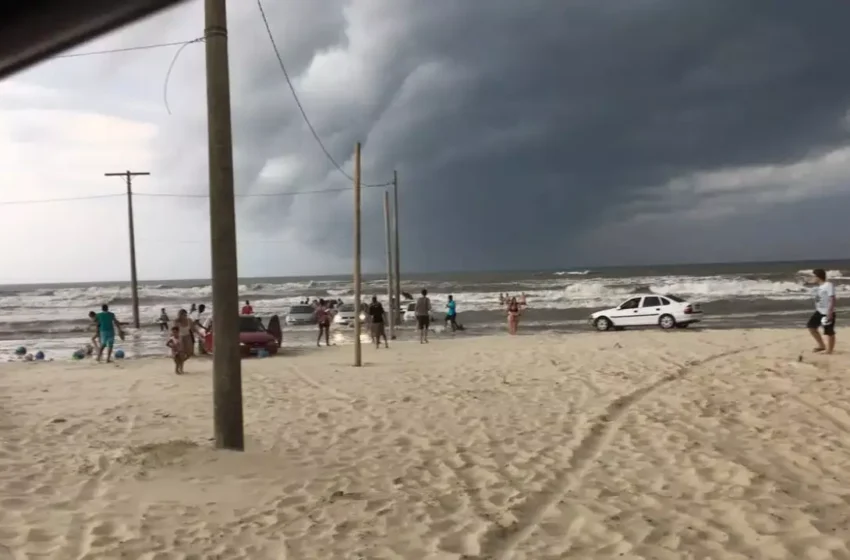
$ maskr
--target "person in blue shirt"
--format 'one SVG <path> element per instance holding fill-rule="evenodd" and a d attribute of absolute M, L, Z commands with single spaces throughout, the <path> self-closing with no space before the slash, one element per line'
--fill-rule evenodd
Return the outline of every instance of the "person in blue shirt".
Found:
<path fill-rule="evenodd" d="M 456 303 L 454 300 L 452 295 L 449 295 L 448 298 L 446 318 L 446 323 L 451 326 L 452 332 L 456 332 L 458 330 L 457 319 Z"/>
<path fill-rule="evenodd" d="M 96 319 L 98 327 L 98 332 L 100 339 L 100 343 L 97 356 L 97 362 L 101 361 L 104 349 L 107 349 L 107 362 L 111 362 L 116 331 L 123 341 L 124 335 L 119 322 L 113 313 L 109 311 L 108 305 L 104 304 L 101 312 L 96 315 Z"/>

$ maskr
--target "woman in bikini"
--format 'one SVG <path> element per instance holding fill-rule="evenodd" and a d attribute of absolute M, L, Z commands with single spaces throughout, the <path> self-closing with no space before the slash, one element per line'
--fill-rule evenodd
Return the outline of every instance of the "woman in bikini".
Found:
<path fill-rule="evenodd" d="M 519 318 L 521 311 L 520 305 L 517 301 L 516 297 L 512 297 L 507 306 L 508 324 L 509 334 L 516 335 L 518 330 Z"/>
<path fill-rule="evenodd" d="M 331 313 L 324 299 L 320 299 L 316 308 L 315 316 L 319 331 L 317 339 L 317 346 L 320 346 L 323 335 L 327 346 L 330 346 L 329 339 L 329 332 L 331 320 Z"/>
<path fill-rule="evenodd" d="M 189 316 L 185 309 L 181 309 L 172 327 L 177 328 L 183 354 L 187 360 L 194 355 L 194 335 L 197 331 L 197 325 Z"/>

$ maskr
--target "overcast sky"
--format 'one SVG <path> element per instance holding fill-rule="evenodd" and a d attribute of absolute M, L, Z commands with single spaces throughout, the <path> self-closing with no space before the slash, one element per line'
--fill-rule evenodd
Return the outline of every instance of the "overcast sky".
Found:
<path fill-rule="evenodd" d="M 844 0 L 607 0 L 324 0 L 265 0 L 270 23 L 304 107 L 331 153 L 349 173 L 354 142 L 363 142 L 363 181 L 383 182 L 400 172 L 402 269 L 418 271 L 553 268 L 673 262 L 804 259 L 850 256 L 850 48 L 846 33 L 850 4 Z M 208 188 L 203 44 L 186 47 L 176 64 L 168 87 L 169 115 L 163 100 L 163 81 L 175 48 L 50 60 L 0 84 L 0 202 L 122 193 L 122 181 L 102 174 L 129 169 L 153 173 L 134 182 L 138 193 L 205 193 Z M 301 118 L 270 46 L 255 1 L 229 2 L 230 51 L 237 194 L 307 191 L 351 186 L 326 160 Z M 51 204 L 0 205 L 3 264 L 0 283 L 124 279 L 129 273 L 126 200 L 117 197 Z M 240 198 L 237 203 L 241 276 L 345 273 L 351 270 L 352 196 L 347 192 L 282 198 Z M 204 199 L 135 197 L 139 274 L 142 279 L 209 277 L 209 209 Z M 193 39 L 203 34 L 202 2 L 195 1 L 79 48 L 79 52 Z M 384 270 L 382 191 L 371 188 L 363 196 L 365 270 Z"/>

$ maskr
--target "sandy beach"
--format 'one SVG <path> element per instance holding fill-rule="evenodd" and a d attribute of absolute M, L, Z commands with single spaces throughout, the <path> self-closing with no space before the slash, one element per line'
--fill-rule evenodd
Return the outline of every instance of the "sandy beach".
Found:
<path fill-rule="evenodd" d="M 87 362 L 19 363 L 0 366 L 0 558 L 108 559 L 112 558 L 389 559 L 736 559 L 850 559 L 850 471 L 850 354 L 813 355 L 806 331 L 799 330 L 684 331 L 671 333 L 654 331 L 605 334 L 498 336 L 399 344 L 387 351 L 364 346 L 365 368 L 351 368 L 351 347 L 304 351 L 269 359 L 243 361 L 247 452 L 213 451 L 210 361 L 189 361 L 185 377 L 174 376 L 168 359 L 145 359 L 101 366 Z"/>

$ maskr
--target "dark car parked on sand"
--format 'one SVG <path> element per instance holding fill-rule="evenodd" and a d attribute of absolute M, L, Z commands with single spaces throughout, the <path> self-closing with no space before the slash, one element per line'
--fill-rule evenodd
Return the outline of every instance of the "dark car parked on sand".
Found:
<path fill-rule="evenodd" d="M 269 355 L 276 355 L 282 343 L 282 330 L 279 318 L 276 314 L 270 318 L 267 327 L 263 325 L 263 321 L 255 315 L 243 315 L 239 317 L 240 335 L 240 346 L 243 356 L 257 355 L 261 350 L 265 350 Z M 211 331 L 205 336 L 204 344 L 207 352 L 214 353 L 214 336 Z"/>

